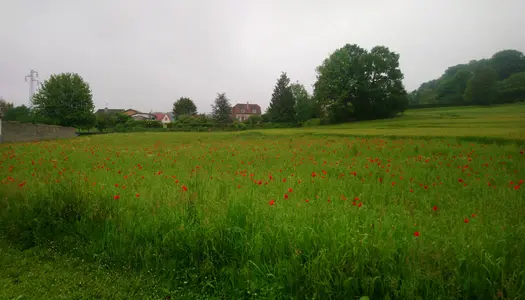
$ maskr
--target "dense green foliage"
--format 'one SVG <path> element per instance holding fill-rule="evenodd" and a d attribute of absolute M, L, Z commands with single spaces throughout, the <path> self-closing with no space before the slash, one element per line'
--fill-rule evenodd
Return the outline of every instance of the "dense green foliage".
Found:
<path fill-rule="evenodd" d="M 96 117 L 95 127 L 101 132 L 107 131 L 118 132 L 133 132 L 148 131 L 154 129 L 159 129 L 163 127 L 162 123 L 158 121 L 154 120 L 135 120 L 129 116 L 125 114 L 121 113 L 112 114 L 108 113 L 99 113 Z"/>
<path fill-rule="evenodd" d="M 314 86 L 314 95 L 323 113 L 323 117 L 332 123 L 341 123 L 355 119 L 360 120 L 384 118 L 392 117 L 405 109 L 408 102 L 407 94 L 402 83 L 403 75 L 399 68 L 399 55 L 382 46 L 377 46 L 368 51 L 354 44 L 348 44 L 334 52 L 317 68 L 317 81 Z"/>
<path fill-rule="evenodd" d="M 524 54 L 516 50 L 504 50 L 494 54 L 490 59 L 473 60 L 466 64 L 461 64 L 454 66 L 448 68 L 441 77 L 424 83 L 416 90 L 410 93 L 410 103 L 412 106 L 433 104 L 446 106 L 447 105 L 461 105 L 474 104 L 485 105 L 501 103 L 511 103 L 525 100 L 525 81 L 522 76 L 517 75 L 525 72 L 525 58 Z"/>
<path fill-rule="evenodd" d="M 225 93 L 218 93 L 218 94 L 212 106 L 212 115 L 215 122 L 219 125 L 224 127 L 226 125 L 232 123 L 232 116 L 231 118 L 232 111 L 232 107 L 230 103 L 230 100 L 226 97 Z"/>
<path fill-rule="evenodd" d="M 467 86 L 464 92 L 463 96 L 466 103 L 476 104 L 489 105 L 495 102 L 497 96 L 496 85 L 498 73 L 494 69 L 487 67 L 480 67 L 474 71 L 473 75 L 468 81 Z"/>
<path fill-rule="evenodd" d="M 174 115 L 178 117 L 184 115 L 193 115 L 197 114 L 197 108 L 194 102 L 189 98 L 185 97 L 182 97 L 175 102 L 174 101 L 173 107 L 173 111 Z"/>
<path fill-rule="evenodd" d="M 7 108 L 3 114 L 2 119 L 2 120 L 9 121 L 27 122 L 31 122 L 34 120 L 34 116 L 31 111 L 27 106 L 23 105 L 20 106 L 12 107 Z"/>
<path fill-rule="evenodd" d="M 37 124 L 35 123 L 46 124 L 56 124 L 55 120 L 51 120 L 42 115 L 37 113 L 35 110 L 23 105 L 19 106 L 12 106 L 8 108 L 2 116 L 2 120 L 7 121 L 14 121 L 24 123 L 30 123 Z"/>
<path fill-rule="evenodd" d="M 35 113 L 45 119 L 50 123 L 63 126 L 71 126 L 89 129 L 95 124 L 94 107 L 91 91 L 89 85 L 83 80 L 81 76 L 75 73 L 60 73 L 62 74 L 52 75 L 43 84 L 39 91 L 34 95 L 32 100 L 34 107 Z"/>
<path fill-rule="evenodd" d="M 4 116 L 5 114 L 9 109 L 14 107 L 13 103 L 8 102 L 4 99 L 1 96 L 0 98 L 0 117 Z"/>
<path fill-rule="evenodd" d="M 525 72 L 519 72 L 521 73 L 516 73 L 503 80 L 498 83 L 497 89 L 498 93 L 498 97 L 500 97 L 500 101 L 505 103 L 509 103 L 513 102 L 517 99 L 520 100 L 525 101 Z"/>
<path fill-rule="evenodd" d="M 295 103 L 295 120 L 298 124 L 302 124 L 307 121 L 311 119 L 316 117 L 316 113 L 315 109 L 316 105 L 314 98 L 309 95 L 305 87 L 301 84 L 297 82 L 290 85 L 290 87 Z"/>

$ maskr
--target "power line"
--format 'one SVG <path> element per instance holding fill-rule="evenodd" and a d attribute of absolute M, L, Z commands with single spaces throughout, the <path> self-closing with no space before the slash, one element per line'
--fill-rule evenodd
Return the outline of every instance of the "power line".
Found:
<path fill-rule="evenodd" d="M 42 83 L 37 79 L 39 77 L 38 72 L 32 69 L 30 70 L 30 74 L 25 76 L 25 81 L 28 82 L 29 82 L 29 107 L 32 107 L 32 98 L 38 85 L 38 84 Z"/>

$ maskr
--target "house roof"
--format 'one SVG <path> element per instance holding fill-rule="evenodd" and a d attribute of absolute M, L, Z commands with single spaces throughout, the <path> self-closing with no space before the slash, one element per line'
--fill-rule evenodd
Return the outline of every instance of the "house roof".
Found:
<path fill-rule="evenodd" d="M 163 113 L 156 113 L 152 114 L 154 115 L 157 121 L 162 121 L 167 114 Z M 169 114 L 168 117 L 169 119 Z"/>
<path fill-rule="evenodd" d="M 115 114 L 120 113 L 126 111 L 123 109 L 109 109 L 103 108 L 105 109 L 98 109 L 95 113 L 95 114 L 99 114 L 106 113 L 107 110 L 107 113 L 111 114 Z"/>
<path fill-rule="evenodd" d="M 257 111 L 254 113 L 260 115 L 261 113 L 261 107 L 257 104 L 248 104 L 250 103 L 243 104 L 239 104 L 241 103 L 237 104 L 233 107 L 232 112 L 234 114 L 239 114 L 241 113 L 241 109 L 245 109 L 244 115 L 245 114 L 252 114 L 252 110 L 254 109 Z"/>

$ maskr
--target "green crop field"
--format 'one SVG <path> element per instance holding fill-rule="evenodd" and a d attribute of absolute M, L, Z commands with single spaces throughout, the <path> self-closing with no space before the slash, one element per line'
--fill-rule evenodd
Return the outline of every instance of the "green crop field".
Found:
<path fill-rule="evenodd" d="M 449 108 L 412 110 L 395 119 L 310 128 L 250 131 L 238 133 L 159 133 L 115 134 L 84 137 L 70 140 L 0 145 L 0 233 L 4 242 L 0 250 L 0 299 L 123 298 L 184 299 L 208 298 L 225 299 L 358 299 L 363 296 L 372 299 L 522 299 L 525 294 L 525 104 L 488 108 Z"/>
<path fill-rule="evenodd" d="M 424 109 L 416 109 L 405 112 L 403 116 L 385 120 L 351 123 L 329 126 L 284 130 L 278 129 L 263 131 L 268 134 L 287 134 L 300 133 L 340 135 L 379 136 L 418 137 L 458 137 L 470 140 L 518 140 L 525 141 L 525 103 L 517 103 L 519 104 L 490 107 L 455 107 Z"/>

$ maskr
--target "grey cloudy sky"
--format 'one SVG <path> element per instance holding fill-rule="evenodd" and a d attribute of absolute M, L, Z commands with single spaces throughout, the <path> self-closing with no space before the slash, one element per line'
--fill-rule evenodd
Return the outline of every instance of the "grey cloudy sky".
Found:
<path fill-rule="evenodd" d="M 192 98 L 201 112 L 208 112 L 217 92 L 226 92 L 232 103 L 257 103 L 266 109 L 275 83 L 281 71 L 286 71 L 293 81 L 298 80 L 310 89 L 316 78 L 315 69 L 331 52 L 347 43 L 355 43 L 368 49 L 376 45 L 385 45 L 401 55 L 400 62 L 406 88 L 411 91 L 423 82 L 440 76 L 448 66 L 490 56 L 497 51 L 510 48 L 525 51 L 524 18 L 525 0 L 378 0 L 374 1 L 334 0 L 143 0 L 0 0 L 0 96 L 17 104 L 28 104 L 28 84 L 23 81 L 31 68 L 37 70 L 42 81 L 55 72 L 78 72 L 91 86 L 96 107 L 131 108 L 146 111 L 169 111 L 177 98 L 184 96 Z"/>

